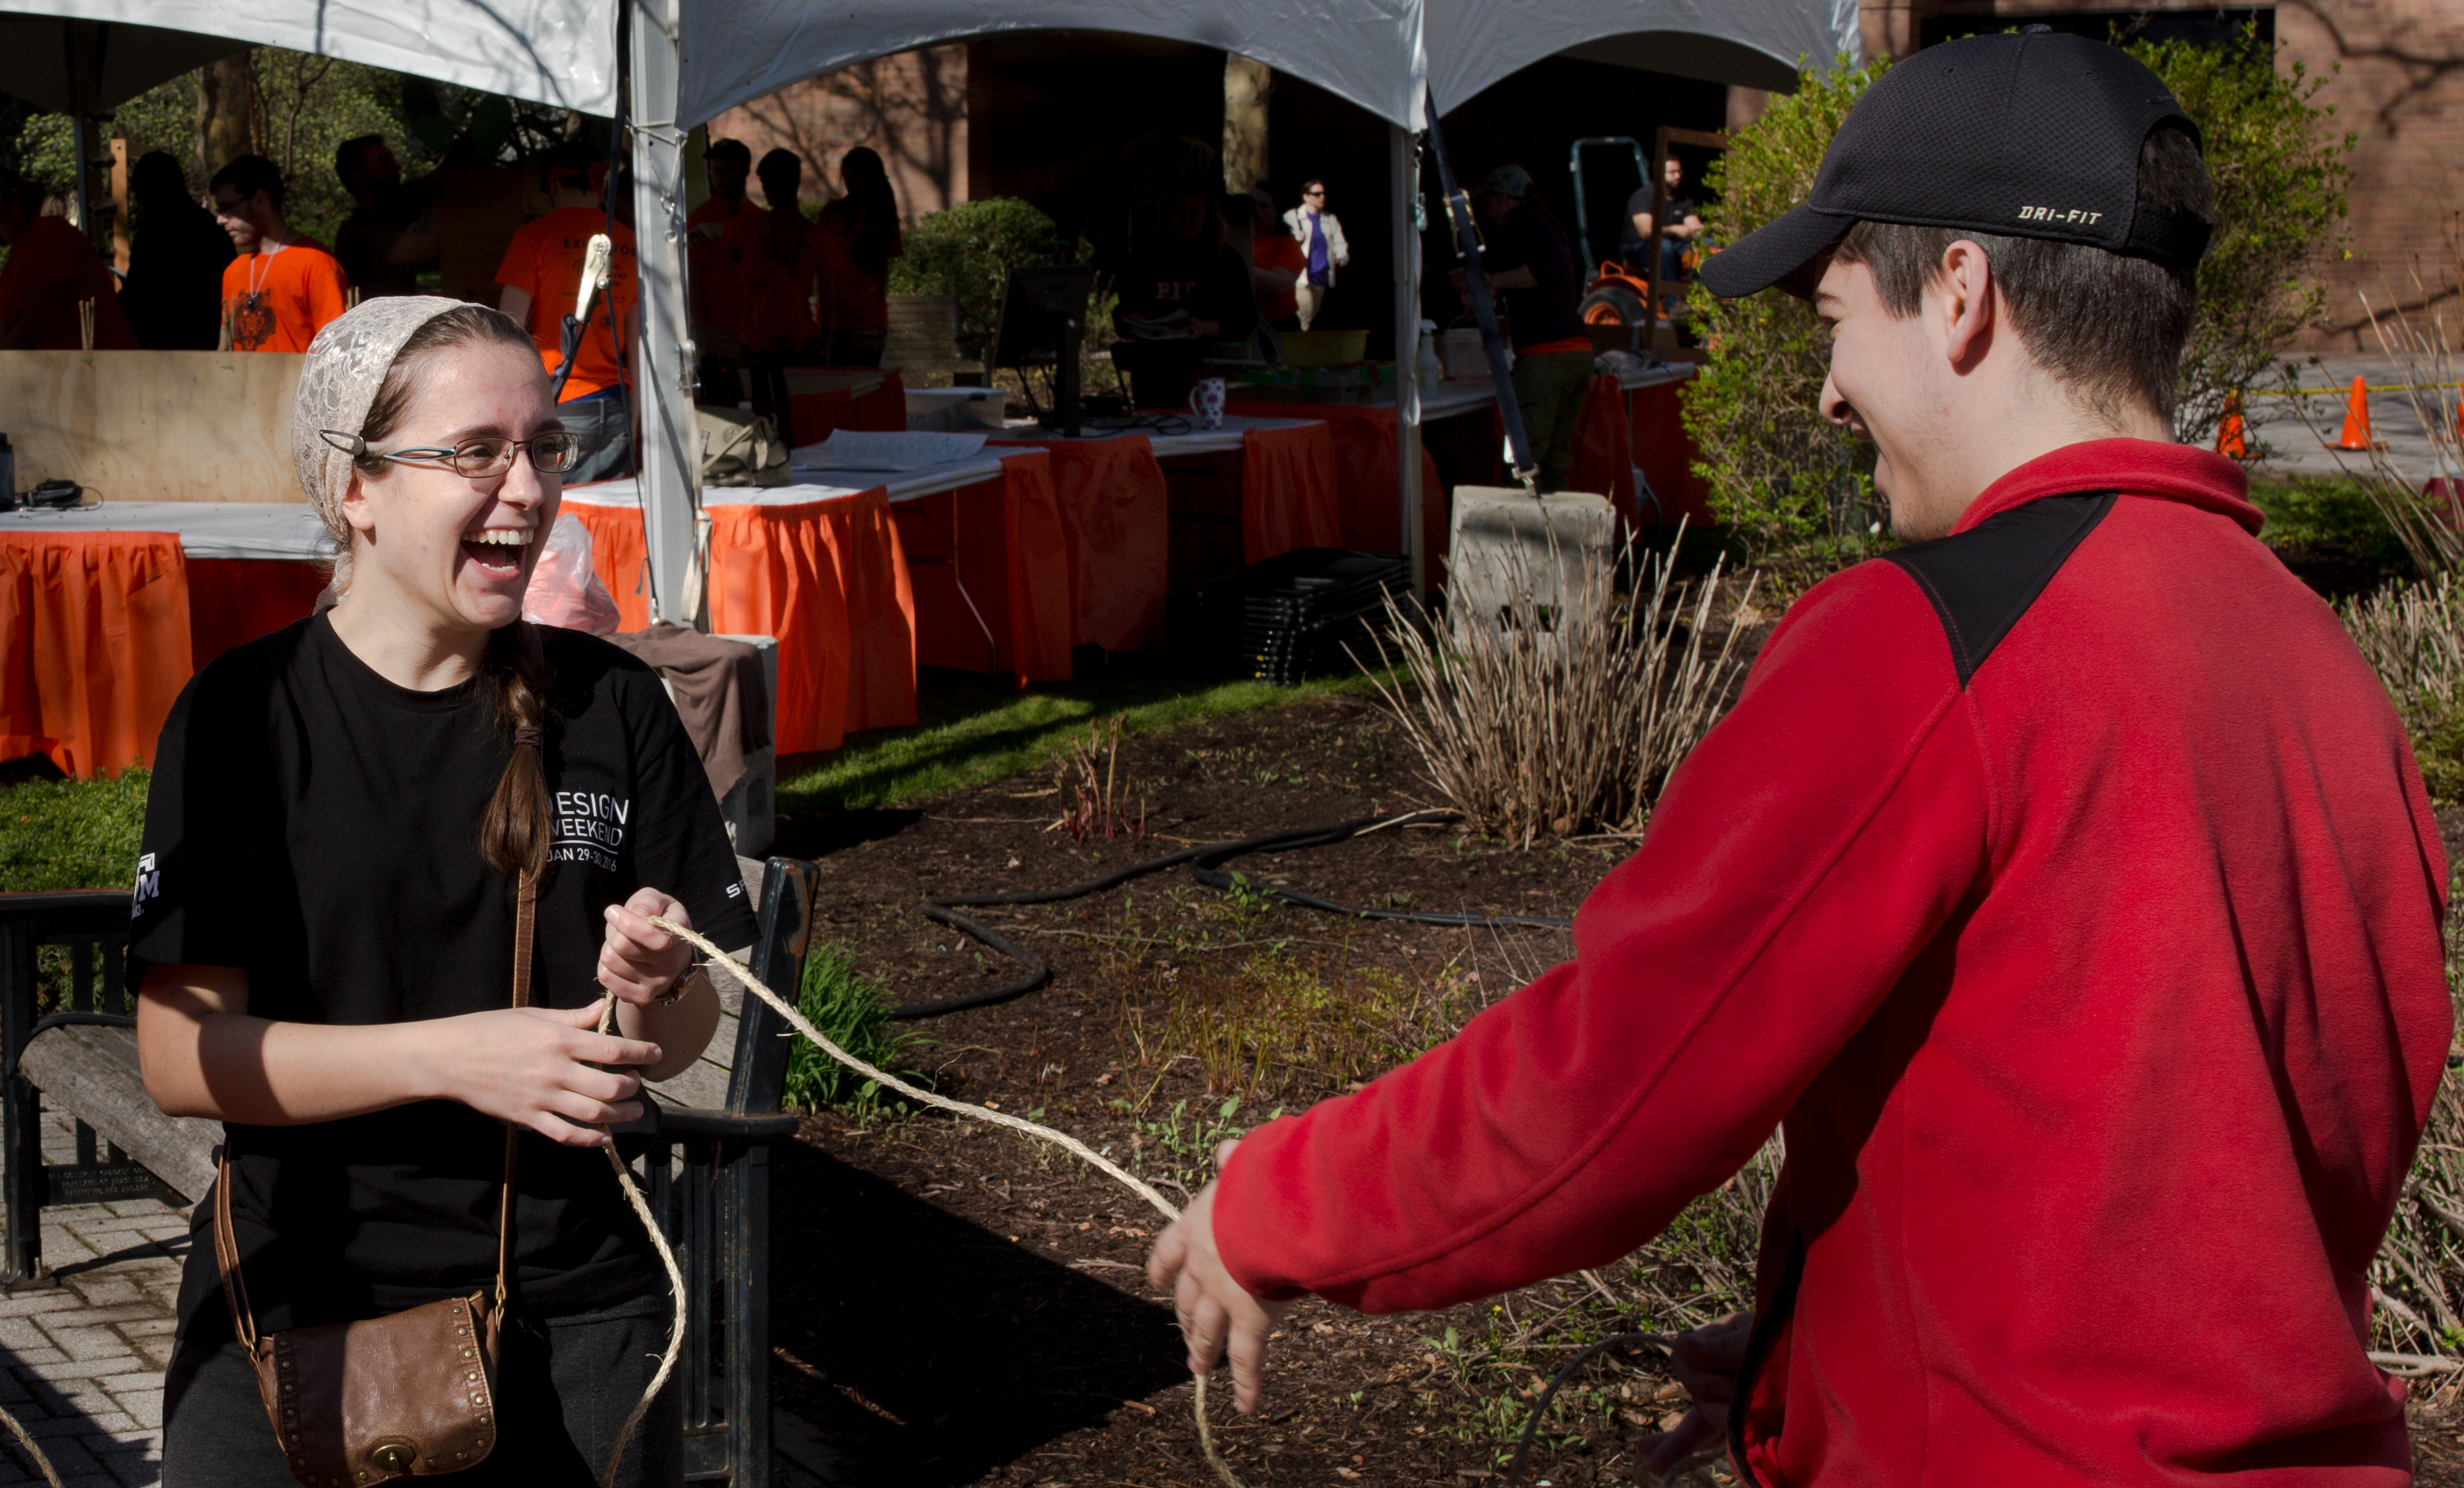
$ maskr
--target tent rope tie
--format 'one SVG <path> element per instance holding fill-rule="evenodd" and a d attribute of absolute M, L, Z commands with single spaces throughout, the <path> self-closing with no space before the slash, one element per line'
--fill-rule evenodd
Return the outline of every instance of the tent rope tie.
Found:
<path fill-rule="evenodd" d="M 783 1017 L 798 1033 L 850 1069 L 918 1102 L 989 1123 L 1005 1126 L 1064 1148 L 1128 1188 L 1172 1222 L 1180 1219 L 1180 1211 L 1155 1188 L 1067 1134 L 1002 1112 L 949 1099 L 912 1084 L 845 1051 L 814 1026 L 799 1010 L 755 976 L 749 967 L 696 932 L 671 921 L 652 916 L 647 922 L 693 946 Z M 605 1480 L 610 1485 L 628 1434 L 647 1410 L 673 1367 L 685 1331 L 687 1302 L 681 1274 L 657 1220 L 612 1144 L 605 1149 L 622 1187 L 665 1262 L 676 1303 L 671 1338 L 657 1375 L 621 1432 Z M 1221 1456 L 1214 1441 L 1207 1413 L 1207 1374 L 1195 1375 L 1194 1416 L 1200 1451 L 1223 1488 L 1246 1488 Z M 604 1006 L 602 1029 L 612 1026 L 615 999 L 610 991 Z"/>

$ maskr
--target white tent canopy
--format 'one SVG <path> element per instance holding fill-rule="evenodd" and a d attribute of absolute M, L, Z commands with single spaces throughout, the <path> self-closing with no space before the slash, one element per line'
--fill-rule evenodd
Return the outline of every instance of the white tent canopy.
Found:
<path fill-rule="evenodd" d="M 60 39 L 37 40 L 38 30 L 59 36 L 58 19 L 98 31 L 105 81 L 121 78 L 121 56 L 188 61 L 86 106 L 103 108 L 245 44 L 261 44 L 335 57 L 603 117 L 613 113 L 616 85 L 614 9 L 608 0 L 0 0 L 0 89 L 49 106 L 37 78 L 48 76 L 56 94 L 65 80 Z M 48 28 L 19 18 L 56 17 Z"/>
<path fill-rule="evenodd" d="M 820 8 L 805 0 L 688 0 L 683 14 L 680 121 L 693 125 L 803 78 L 919 47 L 1023 32 L 1086 31 L 1177 40 L 1243 55 L 1333 93 L 1391 123 L 1419 124 L 1423 80 L 1418 43 L 1422 0 L 1219 0 L 1200 6 L 1182 0 L 1056 0 L 1028 8 L 1008 0 L 901 0 Z"/>
<path fill-rule="evenodd" d="M 1431 0 L 1425 19 L 1428 80 L 1441 113 L 1452 110 L 1500 80 L 1544 58 L 1561 54 L 1713 81 L 1779 90 L 1791 89 L 1799 61 L 1819 67 L 1838 53 L 1859 50 L 1857 0 Z"/>
<path fill-rule="evenodd" d="M 0 89 L 54 113 L 111 108 L 157 85 L 237 51 L 241 44 L 229 38 L 136 26 L 25 15 L 0 15 Z"/>

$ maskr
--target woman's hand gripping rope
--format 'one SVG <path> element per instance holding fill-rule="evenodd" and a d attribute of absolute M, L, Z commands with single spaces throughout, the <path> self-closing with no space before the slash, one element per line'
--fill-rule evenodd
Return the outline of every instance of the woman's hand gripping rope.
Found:
<path fill-rule="evenodd" d="M 689 927 L 653 915 L 647 922 L 690 944 L 776 1011 L 797 1033 L 835 1058 L 869 1078 L 923 1104 L 1017 1130 L 1064 1147 L 1136 1193 L 1170 1221 L 1178 1221 L 1182 1214 L 1160 1192 L 1069 1135 L 1008 1114 L 949 1099 L 917 1087 L 849 1054 L 820 1032 L 798 1009 L 753 975 L 752 970 Z M 1196 1367 L 1195 1423 L 1204 1457 L 1225 1488 L 1245 1488 L 1224 1461 L 1213 1441 L 1206 1407 L 1207 1372 Z M 660 1235 L 657 1224 L 627 1176 L 625 1188 L 655 1240 Z M 682 1286 L 671 1258 L 671 1277 L 680 1302 L 675 1340 L 683 1337 Z M 654 1395 L 673 1360 L 677 1344 L 671 1340 L 668 1359 L 650 1391 Z M 663 1241 L 659 1242 L 663 1257 L 669 1254 Z M 634 1412 L 637 1420 L 649 1401 Z"/>

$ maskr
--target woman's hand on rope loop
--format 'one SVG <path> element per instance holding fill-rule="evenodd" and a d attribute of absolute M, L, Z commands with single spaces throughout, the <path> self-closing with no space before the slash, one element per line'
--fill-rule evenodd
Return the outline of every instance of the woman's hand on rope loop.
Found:
<path fill-rule="evenodd" d="M 1216 1248 L 1210 1216 L 1218 1183 L 1210 1182 L 1157 1239 L 1147 1269 L 1151 1285 L 1174 1294 L 1177 1320 L 1189 1348 L 1189 1368 L 1203 1377 L 1228 1350 L 1233 1370 L 1237 1410 L 1254 1414 L 1261 1401 L 1263 1368 L 1268 1338 L 1290 1307 L 1289 1301 L 1265 1301 L 1250 1295 L 1232 1277 Z M 1221 1143 L 1216 1153 L 1219 1173 L 1238 1144 L 1237 1140 Z"/>
<path fill-rule="evenodd" d="M 663 1054 L 656 1044 L 595 1033 L 602 1008 L 595 1003 L 577 1009 L 505 1009 L 413 1025 L 437 1033 L 435 1060 L 443 1095 L 493 1118 L 533 1130 L 569 1147 L 596 1147 L 610 1140 L 597 1126 L 639 1117 L 639 1077 L 624 1070 L 598 1067 L 656 1065 Z"/>
<path fill-rule="evenodd" d="M 623 905 L 609 905 L 605 914 L 605 933 L 598 965 L 599 983 L 622 1000 L 641 1007 L 669 994 L 691 966 L 692 946 L 648 922 L 653 915 L 692 929 L 692 919 L 681 901 L 655 888 L 644 887 L 637 890 Z"/>

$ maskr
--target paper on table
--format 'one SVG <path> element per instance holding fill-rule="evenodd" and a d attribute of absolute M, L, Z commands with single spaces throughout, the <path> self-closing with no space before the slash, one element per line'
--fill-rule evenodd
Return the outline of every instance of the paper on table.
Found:
<path fill-rule="evenodd" d="M 898 472 L 969 458 L 981 453 L 987 434 L 918 431 L 857 431 L 841 429 L 821 443 L 800 447 L 791 452 L 791 467 L 803 469 Z"/>

